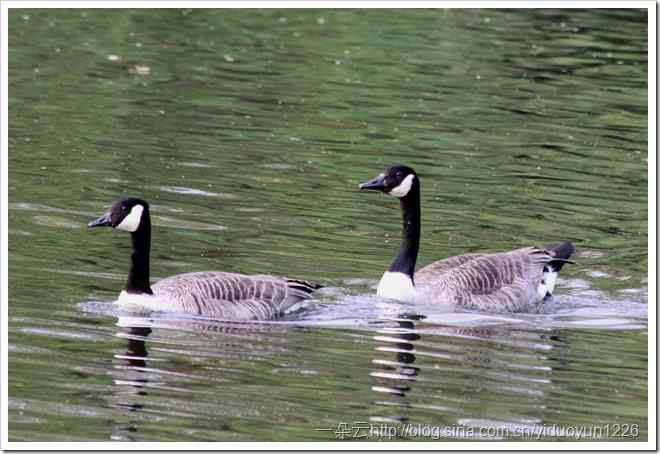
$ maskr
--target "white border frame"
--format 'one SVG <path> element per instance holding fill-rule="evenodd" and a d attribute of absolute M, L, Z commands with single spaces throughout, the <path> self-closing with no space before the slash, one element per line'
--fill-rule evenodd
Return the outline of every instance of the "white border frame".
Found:
<path fill-rule="evenodd" d="M 1 206 L 0 227 L 0 268 L 1 282 L 0 297 L 2 324 L 1 336 L 2 370 L 2 406 L 0 436 L 2 449 L 15 450 L 229 450 L 437 450 L 442 449 L 463 450 L 656 450 L 656 360 L 656 291 L 656 192 L 657 188 L 656 133 L 656 1 L 469 1 L 384 1 L 376 2 L 354 1 L 317 1 L 313 2 L 285 1 L 158 1 L 26 1 L 6 0 L 1 2 L 0 45 L 1 92 L 0 97 L 0 146 L 0 202 Z M 304 8 L 497 8 L 636 8 L 648 10 L 648 197 L 648 256 L 649 260 L 648 281 L 649 292 L 648 381 L 648 442 L 403 442 L 215 442 L 204 443 L 174 442 L 8 442 L 8 337 L 8 85 L 8 9 L 13 8 L 84 8 L 90 8 Z"/>

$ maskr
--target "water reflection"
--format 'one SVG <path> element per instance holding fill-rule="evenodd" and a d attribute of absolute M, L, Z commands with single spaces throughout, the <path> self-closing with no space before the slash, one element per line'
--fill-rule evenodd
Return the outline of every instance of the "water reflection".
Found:
<path fill-rule="evenodd" d="M 486 429 L 499 431 L 499 436 L 513 427 L 531 427 L 544 421 L 535 414 L 546 410 L 546 390 L 551 389 L 552 366 L 562 368 L 561 350 L 568 347 L 567 341 L 552 333 L 538 333 L 499 327 L 478 326 L 470 327 L 442 326 L 427 323 L 424 316 L 406 313 L 397 317 L 375 320 L 369 326 L 377 326 L 359 335 L 371 337 L 377 356 L 371 358 L 371 367 L 365 370 L 370 378 L 372 393 L 369 423 L 384 435 L 383 425 L 423 424 L 461 429 L 445 435 L 449 437 L 479 438 L 476 434 L 491 440 L 493 435 L 484 435 Z M 114 355 L 121 363 L 115 365 L 111 373 L 116 387 L 112 397 L 114 407 L 127 414 L 160 412 L 148 403 L 150 390 L 166 390 L 181 398 L 190 393 L 192 388 L 168 382 L 168 378 L 187 377 L 204 383 L 205 377 L 189 373 L 177 366 L 177 356 L 187 354 L 189 341 L 176 341 L 175 332 L 214 333 L 214 346 L 232 344 L 231 338 L 268 340 L 273 333 L 294 331 L 300 328 L 294 325 L 230 323 L 208 320 L 130 318 L 122 317 L 118 323 L 121 327 L 115 336 L 126 341 L 125 352 Z M 117 439 L 131 439 L 139 431 L 141 417 L 130 417 L 128 421 L 117 422 L 113 435 Z M 154 329 L 158 329 L 160 338 L 156 340 L 157 351 L 164 345 L 176 355 L 167 360 L 149 357 L 147 342 Z M 484 409 L 483 402 L 500 401 L 499 411 L 495 413 Z M 276 361 L 283 361 L 288 352 L 271 351 L 266 354 Z M 194 405 L 182 414 L 195 415 Z M 411 439 L 420 438 L 414 434 L 400 437 Z M 253 353 L 246 349 L 243 354 L 249 357 Z"/>
<path fill-rule="evenodd" d="M 126 360 L 129 366 L 146 368 L 146 358 L 148 354 L 146 348 L 145 340 L 152 331 L 151 328 L 145 327 L 122 327 L 116 335 L 120 338 L 127 338 L 127 348 L 125 356 L 115 354 L 115 358 Z"/>
<path fill-rule="evenodd" d="M 364 384 L 368 391 L 346 402 L 338 401 L 334 404 L 345 407 L 339 418 L 324 422 L 323 414 L 301 421 L 299 430 L 311 434 L 316 428 L 337 426 L 338 421 L 369 424 L 373 429 L 371 439 L 390 439 L 389 428 L 414 425 L 414 432 L 396 435 L 397 439 L 430 440 L 429 435 L 420 435 L 421 426 L 441 427 L 440 439 L 518 439 L 524 430 L 528 434 L 544 425 L 567 425 L 561 414 L 570 408 L 574 423 L 588 424 L 595 407 L 608 408 L 609 384 L 591 385 L 590 395 L 583 395 L 580 371 L 594 366 L 589 349 L 603 337 L 598 331 L 590 338 L 572 336 L 570 331 L 525 327 L 515 320 L 494 325 L 490 315 L 483 320 L 456 317 L 464 325 L 440 324 L 425 316 L 408 312 L 371 320 L 359 326 L 321 325 L 302 319 L 264 323 L 230 323 L 207 319 L 181 319 L 166 317 L 119 317 L 116 337 L 126 342 L 110 372 L 114 385 L 109 404 L 119 411 L 112 437 L 123 440 L 142 439 L 141 432 L 153 433 L 154 427 L 183 418 L 194 418 L 201 426 L 214 427 L 220 414 L 224 421 L 245 420 L 244 399 L 282 399 L 283 408 L 276 408 L 272 418 L 280 418 L 292 396 L 299 396 L 299 411 L 314 412 L 328 403 L 318 396 L 329 379 L 351 388 Z M 274 378 L 270 385 L 263 387 L 253 384 L 254 374 Z M 193 439 L 213 439 L 212 432 L 192 433 Z M 220 395 L 208 388 L 215 381 L 224 387 Z M 332 344 L 317 344 L 316 339 L 333 339 Z M 332 439 L 332 434 L 317 431 L 316 436 Z M 246 372 L 244 364 L 253 364 L 251 372 Z M 228 432 L 238 429 L 227 422 Z M 631 379 L 621 376 L 621 382 Z"/>
<path fill-rule="evenodd" d="M 125 354 L 116 354 L 115 359 L 121 360 L 124 364 L 115 365 L 111 373 L 115 386 L 115 391 L 111 397 L 111 405 L 122 412 L 133 413 L 143 410 L 144 406 L 141 402 L 149 394 L 146 388 L 150 381 L 146 370 L 147 364 L 146 360 L 148 355 L 145 342 L 152 330 L 147 327 L 121 327 L 115 336 L 128 340 Z M 138 430 L 139 418 L 130 417 L 131 422 L 116 423 L 112 432 L 111 439 L 118 441 L 134 441 L 134 435 Z"/>
<path fill-rule="evenodd" d="M 370 423 L 370 435 L 378 439 L 390 440 L 395 436 L 399 438 L 392 425 L 398 425 L 411 421 L 414 416 L 409 415 L 409 409 L 414 405 L 408 395 L 412 391 L 418 379 L 421 369 L 414 365 L 416 358 L 416 342 L 422 338 L 416 331 L 415 321 L 422 319 L 422 316 L 406 314 L 401 314 L 398 318 L 381 321 L 390 325 L 376 331 L 373 339 L 376 343 L 375 351 L 383 354 L 394 353 L 393 360 L 391 354 L 372 359 L 372 363 L 379 368 L 370 372 L 370 376 L 375 379 L 375 384 L 371 386 L 372 391 L 379 393 L 377 398 L 372 403 L 374 409 L 369 419 Z M 379 411 L 380 407 L 387 410 L 383 412 Z"/>
<path fill-rule="evenodd" d="M 375 384 L 370 388 L 375 392 L 382 393 L 391 399 L 387 400 L 376 399 L 374 405 L 385 405 L 403 407 L 410 406 L 410 401 L 405 398 L 412 388 L 413 383 L 417 380 L 420 369 L 412 365 L 416 360 L 414 342 L 420 339 L 420 335 L 415 332 L 415 325 L 414 321 L 422 318 L 413 316 L 409 320 L 401 316 L 401 320 L 391 320 L 396 325 L 378 330 L 373 338 L 376 343 L 375 351 L 386 353 L 394 353 L 394 361 L 388 357 L 375 358 L 371 361 L 379 368 L 370 373 L 370 376 L 375 378 Z M 378 422 L 400 422 L 407 421 L 408 417 L 403 414 L 384 416 L 373 416 L 369 419 Z M 382 320 L 386 323 L 391 321 Z"/>
<path fill-rule="evenodd" d="M 375 383 L 370 388 L 380 396 L 374 400 L 375 412 L 370 418 L 373 423 L 414 424 L 422 422 L 427 425 L 442 426 L 445 430 L 443 437 L 501 438 L 514 427 L 533 427 L 544 422 L 539 416 L 548 406 L 547 393 L 553 389 L 552 367 L 560 367 L 561 351 L 568 347 L 568 342 L 556 335 L 507 328 L 482 326 L 464 327 L 430 325 L 420 316 L 403 316 L 397 320 L 387 320 L 391 325 L 378 330 L 373 337 L 379 355 L 372 360 L 376 368 L 369 373 Z M 484 411 L 484 403 L 500 401 L 499 409 L 496 413 Z M 420 437 L 414 432 L 405 437 L 413 439 Z"/>

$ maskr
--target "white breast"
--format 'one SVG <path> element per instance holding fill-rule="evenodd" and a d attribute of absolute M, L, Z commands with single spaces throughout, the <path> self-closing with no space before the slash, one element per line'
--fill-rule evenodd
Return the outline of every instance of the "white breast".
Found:
<path fill-rule="evenodd" d="M 163 311 L 167 312 L 172 310 L 172 305 L 167 302 L 162 296 L 145 294 L 135 294 L 122 291 L 115 303 L 120 309 L 131 312 L 137 312 L 139 313 L 155 311 Z"/>
<path fill-rule="evenodd" d="M 393 299 L 406 302 L 412 302 L 415 298 L 415 289 L 411 278 L 406 274 L 399 272 L 391 272 L 387 271 L 383 275 L 378 285 L 377 294 L 382 297 Z"/>

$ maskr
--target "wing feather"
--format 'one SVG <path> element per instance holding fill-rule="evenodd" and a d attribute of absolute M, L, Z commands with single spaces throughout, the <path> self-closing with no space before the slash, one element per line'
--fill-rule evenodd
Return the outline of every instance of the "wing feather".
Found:
<path fill-rule="evenodd" d="M 229 320 L 262 320 L 276 317 L 298 302 L 309 297 L 320 286 L 310 282 L 267 275 L 246 275 L 223 272 L 196 272 L 182 274 L 163 279 L 152 285 L 152 289 L 157 297 L 166 297 L 172 306 L 172 311 L 212 316 Z"/>
<path fill-rule="evenodd" d="M 530 304 L 538 302 L 537 289 L 543 278 L 543 267 L 554 258 L 548 250 L 529 247 L 502 253 L 484 254 L 468 254 L 447 259 L 432 263 L 415 274 L 416 284 L 426 288 L 425 294 L 455 301 L 461 306 L 483 310 L 502 310 L 517 311 L 529 307 Z"/>

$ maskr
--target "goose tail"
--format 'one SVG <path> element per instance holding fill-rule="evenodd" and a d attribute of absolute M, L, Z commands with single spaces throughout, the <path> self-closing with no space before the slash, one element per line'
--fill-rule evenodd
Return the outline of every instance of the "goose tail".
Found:
<path fill-rule="evenodd" d="M 539 298 L 545 299 L 551 296 L 554 290 L 556 279 L 563 265 L 567 263 L 575 263 L 569 260 L 575 249 L 573 245 L 570 241 L 566 241 L 546 246 L 545 249 L 549 254 L 551 258 L 545 265 L 543 269 L 543 278 L 538 290 Z"/>
<path fill-rule="evenodd" d="M 559 272 L 565 263 L 575 263 L 569 260 L 575 249 L 571 241 L 565 241 L 563 242 L 546 246 L 545 248 L 550 254 L 554 258 L 547 264 L 552 267 L 555 272 Z"/>
<path fill-rule="evenodd" d="M 314 291 L 319 289 L 323 287 L 322 285 L 313 282 L 295 279 L 286 279 L 287 284 L 287 288 L 298 294 L 298 296 L 302 298 L 306 298 L 310 296 Z"/>

